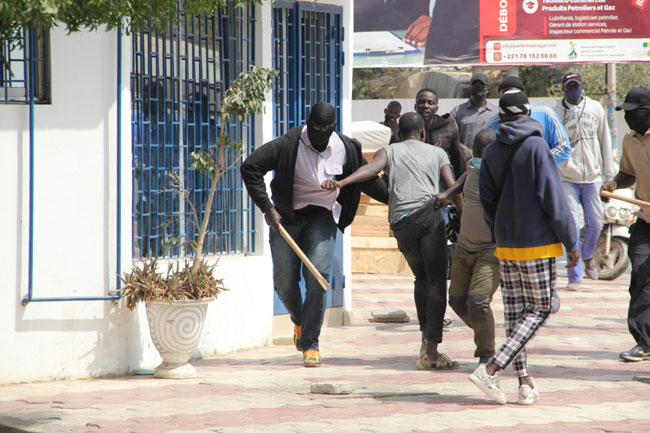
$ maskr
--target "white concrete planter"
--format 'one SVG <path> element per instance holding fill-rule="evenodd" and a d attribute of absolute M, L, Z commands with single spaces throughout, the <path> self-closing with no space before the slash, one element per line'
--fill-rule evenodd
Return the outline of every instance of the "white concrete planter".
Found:
<path fill-rule="evenodd" d="M 160 378 L 186 378 L 195 376 L 195 368 L 188 362 L 193 352 L 198 346 L 202 332 L 208 304 L 215 298 L 180 301 L 153 301 L 146 303 L 146 310 L 151 336 L 154 344 L 163 359 L 162 363 L 155 369 L 154 376 Z"/>

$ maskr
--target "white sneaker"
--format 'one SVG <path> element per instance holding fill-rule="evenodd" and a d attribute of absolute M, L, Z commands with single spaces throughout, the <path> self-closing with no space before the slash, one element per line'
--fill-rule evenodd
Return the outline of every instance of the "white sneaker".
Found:
<path fill-rule="evenodd" d="M 518 392 L 518 399 L 517 403 L 521 405 L 530 405 L 540 400 L 541 397 L 537 387 L 534 382 L 532 383 L 536 386 L 533 388 L 526 384 L 520 386 Z"/>
<path fill-rule="evenodd" d="M 580 288 L 580 281 L 575 281 L 577 282 L 569 282 L 566 288 L 566 290 L 571 291 L 578 291 Z"/>
<path fill-rule="evenodd" d="M 507 396 L 501 391 L 498 380 L 500 378 L 498 373 L 492 376 L 489 375 L 486 370 L 486 364 L 479 364 L 475 371 L 470 375 L 469 380 L 477 386 L 482 391 L 491 398 L 500 404 L 507 404 Z"/>

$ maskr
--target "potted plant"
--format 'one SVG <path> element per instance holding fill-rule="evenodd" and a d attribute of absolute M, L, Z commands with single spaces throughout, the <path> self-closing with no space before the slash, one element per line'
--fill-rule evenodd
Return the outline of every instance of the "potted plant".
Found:
<path fill-rule="evenodd" d="M 192 167 L 202 174 L 210 177 L 210 187 L 203 214 L 197 213 L 178 173 L 170 173 L 172 186 L 187 202 L 192 212 L 196 235 L 188 244 L 194 256 L 182 264 L 177 261 L 169 264 L 165 275 L 160 273 L 156 259 L 144 260 L 133 267 L 132 271 L 121 276 L 122 283 L 121 297 L 125 299 L 127 308 L 133 310 L 139 302 L 145 302 L 151 337 L 163 360 L 153 374 L 157 377 L 192 377 L 195 371 L 188 361 L 199 343 L 208 304 L 222 291 L 226 289 L 222 279 L 217 279 L 214 274 L 215 265 L 208 264 L 204 257 L 204 244 L 216 189 L 220 179 L 242 156 L 243 144 L 229 139 L 226 125 L 231 121 L 258 113 L 263 109 L 265 95 L 271 88 L 275 70 L 253 66 L 250 71 L 242 73 L 226 91 L 218 115 L 221 126 L 216 145 L 216 152 L 199 151 L 191 154 Z M 240 153 L 230 164 L 226 165 L 226 152 L 231 150 Z"/>

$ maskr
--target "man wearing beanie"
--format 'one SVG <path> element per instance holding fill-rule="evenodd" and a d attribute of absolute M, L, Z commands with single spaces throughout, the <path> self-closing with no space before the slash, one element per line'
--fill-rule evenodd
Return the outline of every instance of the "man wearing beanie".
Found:
<path fill-rule="evenodd" d="M 563 124 L 553 109 L 542 105 L 534 104 L 530 104 L 531 113 L 530 117 L 538 121 L 542 126 L 544 139 L 547 143 L 555 160 L 556 164 L 560 165 L 568 160 L 571 154 L 570 140 Z M 519 77 L 513 76 L 508 76 L 502 80 L 498 87 L 499 96 L 503 96 L 506 93 L 516 92 L 520 91 L 525 92 L 525 88 Z M 560 298 L 556 289 L 552 289 L 552 313 L 559 311 L 560 305 Z M 498 113 L 491 122 L 488 127 L 497 131 L 500 119 Z"/>
<path fill-rule="evenodd" d="M 543 137 L 549 146 L 555 160 L 556 164 L 560 164 L 568 160 L 571 154 L 571 147 L 568 135 L 561 120 L 552 108 L 543 105 L 535 104 L 530 104 L 531 112 L 531 117 L 541 123 L 543 130 Z M 498 87 L 499 96 L 503 96 L 506 92 L 517 91 L 521 91 L 525 92 L 525 87 L 519 77 L 513 76 L 508 76 L 502 80 Z M 499 123 L 499 115 L 496 113 L 488 122 L 488 127 L 497 131 Z"/>
<path fill-rule="evenodd" d="M 632 87 L 626 96 L 624 103 L 617 107 L 616 110 L 625 110 L 625 120 L 630 128 L 623 139 L 621 160 L 619 170 L 613 180 L 604 183 L 602 189 L 610 192 L 620 188 L 629 188 L 636 184 L 635 195 L 639 200 L 650 201 L 650 89 L 643 87 Z M 629 291 L 630 298 L 627 321 L 629 330 L 637 344 L 632 349 L 622 352 L 619 356 L 626 361 L 637 361 L 650 360 L 650 210 L 641 208 L 637 214 L 636 222 L 630 227 L 629 253 L 632 269 Z"/>
<path fill-rule="evenodd" d="M 562 84 L 565 97 L 560 100 L 555 109 L 561 118 L 569 135 L 572 151 L 567 163 L 559 168 L 566 196 L 569 202 L 578 233 L 580 229 L 580 207 L 582 207 L 584 219 L 584 239 L 578 248 L 585 264 L 580 263 L 574 268 L 568 270 L 568 290 L 578 290 L 584 273 L 589 279 L 598 279 L 598 271 L 592 258 L 603 226 L 604 210 L 599 194 L 602 183 L 613 178 L 616 172 L 611 147 L 611 136 L 605 111 L 600 103 L 582 94 L 582 78 L 579 73 L 569 72 L 563 76 Z"/>
<path fill-rule="evenodd" d="M 568 252 L 567 267 L 574 267 L 579 260 L 577 231 L 564 195 L 558 170 L 547 144 L 543 139 L 541 124 L 530 117 L 530 104 L 524 91 L 504 94 L 499 101 L 500 123 L 496 140 L 484 150 L 479 179 L 480 200 L 483 207 L 485 220 L 496 242 L 495 255 L 499 258 L 506 333 L 507 339 L 487 364 L 480 364 L 469 379 L 486 394 L 501 404 L 506 404 L 507 398 L 500 388 L 498 380 L 500 372 L 513 362 L 519 381 L 518 404 L 532 404 L 540 398 L 539 392 L 528 372 L 525 347 L 549 317 L 551 310 L 551 291 L 556 283 L 555 258 L 563 254 L 562 244 Z"/>
<path fill-rule="evenodd" d="M 280 223 L 324 277 L 329 280 L 337 227 L 342 231 L 353 221 L 359 202 L 361 191 L 384 203 L 388 200 L 387 188 L 383 180 L 376 176 L 364 183 L 350 185 L 338 191 L 329 191 L 321 188 L 321 183 L 330 179 L 340 179 L 350 174 L 367 162 L 362 156 L 360 143 L 335 131 L 336 110 L 328 103 L 320 102 L 312 106 L 307 124 L 291 129 L 284 135 L 255 150 L 242 164 L 241 174 L 251 198 L 264 213 L 265 220 L 270 227 L 270 244 L 273 263 L 273 277 L 275 290 L 290 314 L 294 327 L 294 342 L 297 349 L 303 352 L 303 363 L 305 367 L 320 367 L 319 337 L 324 316 L 326 293 L 303 264 L 302 273 L 305 280 L 306 292 L 303 302 L 299 285 L 301 270 L 301 260 L 278 232 Z M 276 174 L 271 182 L 271 199 L 267 193 L 264 175 L 272 170 Z"/>

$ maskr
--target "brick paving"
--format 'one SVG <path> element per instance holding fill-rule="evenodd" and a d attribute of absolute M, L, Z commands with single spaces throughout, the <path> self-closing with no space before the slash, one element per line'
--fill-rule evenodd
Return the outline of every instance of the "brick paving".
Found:
<path fill-rule="evenodd" d="M 142 376 L 7 385 L 0 387 L 0 432 L 132 432 L 153 433 L 214 432 L 229 433 L 252 432 L 365 432 L 377 433 L 414 432 L 474 433 L 547 432 L 650 432 L 650 385 L 633 379 L 637 376 L 650 376 L 650 362 L 625 363 L 618 360 L 618 353 L 634 345 L 626 327 L 629 273 L 614 281 L 586 281 L 579 292 L 561 291 L 562 307 L 529 345 L 529 365 L 543 398 L 533 406 L 522 407 L 516 404 L 517 381 L 510 369 L 503 373 L 502 386 L 512 401 L 503 407 L 489 400 L 466 379 L 476 366 L 471 332 L 454 315 L 454 326 L 446 331 L 440 349 L 461 363 L 458 370 L 440 372 L 415 370 L 420 337 L 412 296 L 412 277 L 389 275 L 353 275 L 354 316 L 351 327 L 325 328 L 321 340 L 324 367 L 316 369 L 301 368 L 301 354 L 290 345 L 275 345 L 194 362 L 197 378 L 172 381 Z M 352 394 L 339 396 L 310 394 L 312 382 L 351 382 L 356 388 Z M 389 324 L 371 322 L 372 309 L 403 308 L 411 318 L 409 322 Z M 504 340 L 501 297 L 497 294 L 493 303 L 497 324 L 497 345 Z M 560 272 L 559 287 L 566 284 L 565 272 Z"/>

